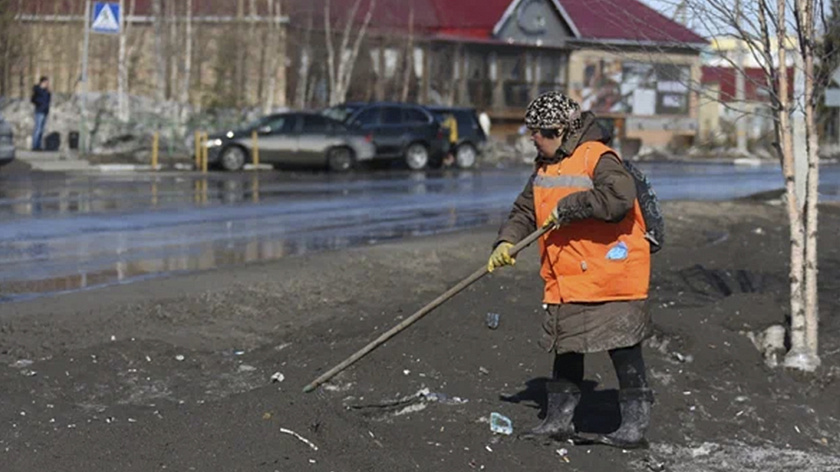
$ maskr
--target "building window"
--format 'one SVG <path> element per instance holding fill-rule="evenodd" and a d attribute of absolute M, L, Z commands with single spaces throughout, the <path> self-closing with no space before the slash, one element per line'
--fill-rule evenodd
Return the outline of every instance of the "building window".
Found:
<path fill-rule="evenodd" d="M 488 63 L 490 56 L 486 51 L 467 51 L 468 58 L 466 70 L 468 101 L 468 105 L 478 108 L 484 108 L 492 106 L 493 83 L 490 79 L 490 68 Z"/>
<path fill-rule="evenodd" d="M 623 66 L 622 94 L 624 103 L 624 111 L 636 115 L 684 115 L 689 113 L 689 95 L 690 67 L 672 64 L 652 64 L 625 62 Z"/>
<path fill-rule="evenodd" d="M 538 93 L 540 94 L 551 91 L 565 91 L 565 86 L 566 56 L 561 53 L 551 53 L 543 52 L 537 58 L 537 71 L 535 75 L 538 81 Z"/>
<path fill-rule="evenodd" d="M 689 97 L 690 67 L 681 65 L 648 63 L 599 59 L 585 62 L 583 87 L 581 91 L 582 100 L 581 104 L 583 108 L 599 113 L 620 113 L 641 116 L 666 115 L 686 115 L 689 111 Z"/>
<path fill-rule="evenodd" d="M 536 95 L 550 91 L 565 91 L 566 86 L 565 81 L 567 61 L 567 54 L 560 52 L 542 51 L 538 53 L 519 52 L 508 54 L 499 53 L 498 58 L 499 77 L 502 83 L 504 106 L 508 108 L 525 108 Z"/>

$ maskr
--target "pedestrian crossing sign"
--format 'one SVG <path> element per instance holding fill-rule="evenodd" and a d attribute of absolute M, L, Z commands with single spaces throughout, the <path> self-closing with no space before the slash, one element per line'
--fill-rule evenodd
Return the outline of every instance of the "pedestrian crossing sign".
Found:
<path fill-rule="evenodd" d="M 95 2 L 92 15 L 91 31 L 96 33 L 115 34 L 120 33 L 121 26 L 120 17 L 121 13 L 119 3 L 99 2 Z"/>

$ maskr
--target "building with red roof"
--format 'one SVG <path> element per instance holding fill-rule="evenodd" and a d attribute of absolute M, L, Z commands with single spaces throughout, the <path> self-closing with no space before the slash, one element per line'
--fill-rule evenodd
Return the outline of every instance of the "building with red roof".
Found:
<path fill-rule="evenodd" d="M 495 131 L 506 133 L 518 127 L 528 101 L 546 90 L 561 90 L 580 101 L 584 107 L 614 120 L 622 137 L 661 146 L 676 138 L 690 138 L 697 132 L 697 95 L 692 86 L 701 80 L 699 51 L 707 44 L 702 37 L 638 0 L 375 0 L 367 33 L 353 71 L 347 100 L 406 99 L 420 103 L 471 106 L 492 116 Z M 360 30 L 372 0 L 361 0 L 354 16 L 350 17 L 358 0 L 282 0 L 284 66 L 282 86 L 285 104 L 309 107 L 326 106 L 329 84 L 326 62 L 325 18 L 328 4 L 334 47 L 340 47 L 344 26 L 350 25 L 351 38 Z M 206 74 L 192 100 L 222 99 L 217 95 L 232 86 L 265 89 L 265 81 L 259 77 L 266 59 L 261 47 L 237 40 L 233 46 L 222 39 L 222 32 L 240 31 L 252 41 L 260 24 L 269 22 L 266 0 L 193 0 L 192 19 L 199 24 L 213 24 L 216 32 L 197 41 L 205 57 L 242 48 L 242 54 L 228 61 L 208 60 L 208 64 L 192 67 Z M 29 0 L 21 3 L 21 20 L 66 22 L 82 16 L 84 0 Z M 134 1 L 134 13 L 128 23 L 151 25 L 153 0 L 125 0 L 126 10 Z M 154 59 L 138 59 L 138 80 L 153 76 Z M 184 1 L 163 0 L 164 8 L 174 8 L 176 27 L 182 23 Z M 261 92 L 246 91 L 236 103 L 259 103 Z M 50 71 L 43 65 L 24 72 L 27 78 Z M 94 88 L 111 88 L 114 80 L 102 80 Z M 252 79 L 230 81 L 231 74 Z M 107 74 L 107 58 L 98 71 Z M 240 29 L 243 16 L 252 22 Z M 147 53 L 153 48 L 147 47 L 137 54 Z"/>

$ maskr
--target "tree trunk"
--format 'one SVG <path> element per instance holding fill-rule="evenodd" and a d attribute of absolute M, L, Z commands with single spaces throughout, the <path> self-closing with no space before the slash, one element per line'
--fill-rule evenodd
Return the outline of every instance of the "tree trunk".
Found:
<path fill-rule="evenodd" d="M 267 77 L 267 84 L 265 97 L 263 99 L 263 114 L 269 114 L 274 107 L 275 89 L 277 85 L 278 51 L 278 45 L 279 37 L 278 33 L 280 18 L 280 2 L 275 3 L 274 0 L 268 0 L 268 16 L 273 19 L 268 26 L 267 43 L 265 50 L 268 56 L 267 61 L 268 65 L 263 74 Z M 276 5 L 277 12 L 273 13 Z"/>
<path fill-rule="evenodd" d="M 325 40 L 327 48 L 327 63 L 329 87 L 329 105 L 335 105 L 334 98 L 336 95 L 336 90 L 338 86 L 336 78 L 335 65 L 335 50 L 333 45 L 332 30 L 331 25 L 332 21 L 330 17 L 331 11 L 331 0 L 326 1 L 324 18 L 325 26 Z M 357 1 L 355 6 L 358 6 L 358 0 Z M 355 14 L 355 8 L 352 13 Z"/>
<path fill-rule="evenodd" d="M 302 109 L 306 108 L 308 83 L 311 65 L 311 35 L 313 28 L 313 17 L 309 16 L 306 28 L 304 35 L 303 44 L 300 49 L 299 56 L 298 74 L 295 93 L 295 101 L 294 106 L 298 109 Z"/>
<path fill-rule="evenodd" d="M 409 31 L 408 42 L 405 55 L 405 68 L 403 80 L 402 91 L 400 98 L 402 102 L 406 102 L 410 91 L 411 77 L 413 73 L 414 57 L 414 9 L 412 5 L 409 15 Z"/>
<path fill-rule="evenodd" d="M 119 46 L 118 61 L 118 89 L 117 93 L 118 99 L 118 119 L 123 122 L 127 122 L 129 118 L 128 93 L 127 88 L 128 77 L 126 51 L 127 53 L 127 39 L 125 7 L 124 0 L 119 0 L 120 22 Z"/>
<path fill-rule="evenodd" d="M 265 100 L 264 97 L 270 81 L 269 74 L 271 59 L 271 42 L 272 26 L 269 24 L 264 27 L 259 27 L 260 45 L 257 62 L 258 62 L 257 86 L 256 95 L 258 100 L 262 102 L 264 107 Z M 267 9 L 265 15 L 266 18 L 273 18 L 274 4 L 274 0 L 266 0 L 266 5 Z"/>
<path fill-rule="evenodd" d="M 166 98 L 166 60 L 163 48 L 163 36 L 164 32 L 162 12 L 162 0 L 152 0 L 152 12 L 154 24 L 154 42 L 156 69 L 155 80 L 155 89 L 156 87 L 155 97 L 158 102 L 163 102 Z"/>
<path fill-rule="evenodd" d="M 805 68 L 805 109 L 808 162 L 805 217 L 806 252 L 805 257 L 805 322 L 806 330 L 805 341 L 809 362 L 806 370 L 815 370 L 820 364 L 818 353 L 818 328 L 819 320 L 817 279 L 818 275 L 818 258 L 817 243 L 818 221 L 819 147 L 815 113 L 817 105 L 814 80 L 814 5 L 813 0 L 797 0 L 796 6 L 799 25 L 801 42 L 800 49 L 803 56 Z"/>
<path fill-rule="evenodd" d="M 346 21 L 340 46 L 336 52 L 332 42 L 332 36 L 330 12 L 330 1 L 328 0 L 325 9 L 325 29 L 328 54 L 328 72 L 330 84 L 329 102 L 331 106 L 345 101 L 360 48 L 367 31 L 368 26 L 372 18 L 373 9 L 375 8 L 376 0 L 371 0 L 367 12 L 351 49 L 348 49 L 355 23 L 353 23 L 362 0 L 356 0 L 345 20 Z"/>
<path fill-rule="evenodd" d="M 180 50 L 180 42 L 178 41 L 177 14 L 176 3 L 171 1 L 167 3 L 169 30 L 167 44 L 167 53 L 169 57 L 169 78 L 167 98 L 175 100 L 178 96 L 179 84 L 178 76 L 180 67 L 179 62 L 180 55 L 176 52 Z"/>
<path fill-rule="evenodd" d="M 287 96 L 287 37 L 286 26 L 283 21 L 284 10 L 283 7 L 283 0 L 278 0 L 275 10 L 276 46 L 276 56 L 274 70 L 274 77 L 276 77 L 273 93 L 274 98 L 273 101 L 274 106 L 284 108 L 288 105 Z"/>
<path fill-rule="evenodd" d="M 804 272 L 803 258 L 804 254 L 804 235 L 801 210 L 796 197 L 794 166 L 794 152 L 790 118 L 790 101 L 785 47 L 786 29 L 785 0 L 778 0 L 777 29 L 779 68 L 779 130 L 782 153 L 782 165 L 785 182 L 788 216 L 790 224 L 790 296 L 791 322 L 791 349 L 786 357 L 785 364 L 794 368 L 798 360 L 805 351 L 805 328 L 803 290 Z"/>
<path fill-rule="evenodd" d="M 234 59 L 234 95 L 237 106 L 242 106 L 243 102 L 247 100 L 247 93 L 245 81 L 245 72 L 246 64 L 245 59 L 248 48 L 247 41 L 242 39 L 246 37 L 244 18 L 244 0 L 237 0 L 237 7 L 236 20 L 233 27 L 234 34 L 232 39 L 237 45 L 238 52 Z"/>
<path fill-rule="evenodd" d="M 185 42 L 184 65 L 184 75 L 182 79 L 182 83 L 180 97 L 181 104 L 189 104 L 190 100 L 191 73 L 192 69 L 192 47 L 193 43 L 192 22 L 193 9 L 192 4 L 193 0 L 186 0 L 185 23 Z"/>

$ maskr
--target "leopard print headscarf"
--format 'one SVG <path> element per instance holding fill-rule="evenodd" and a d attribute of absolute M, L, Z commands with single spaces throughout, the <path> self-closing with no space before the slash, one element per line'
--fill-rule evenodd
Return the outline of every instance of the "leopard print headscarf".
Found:
<path fill-rule="evenodd" d="M 580 104 L 562 93 L 552 91 L 544 93 L 531 102 L 527 109 L 525 117 L 525 126 L 530 129 L 555 129 L 566 128 L 566 135 L 573 134 L 581 129 L 582 125 Z"/>

